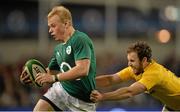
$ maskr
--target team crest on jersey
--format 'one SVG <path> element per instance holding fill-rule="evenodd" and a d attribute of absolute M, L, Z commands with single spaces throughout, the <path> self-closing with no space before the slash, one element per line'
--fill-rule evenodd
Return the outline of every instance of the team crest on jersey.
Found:
<path fill-rule="evenodd" d="M 71 52 L 71 46 L 68 46 L 66 49 L 66 53 L 69 55 Z"/>

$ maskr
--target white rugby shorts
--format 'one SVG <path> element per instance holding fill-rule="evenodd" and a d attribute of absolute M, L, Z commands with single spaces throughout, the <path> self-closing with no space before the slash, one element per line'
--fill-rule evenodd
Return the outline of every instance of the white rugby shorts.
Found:
<path fill-rule="evenodd" d="M 43 95 L 47 98 L 60 109 L 64 111 L 96 111 L 96 105 L 95 103 L 91 103 L 85 102 L 81 100 L 70 95 L 65 91 L 60 82 L 55 82 L 52 86 L 52 87 L 48 89 L 48 91 Z"/>

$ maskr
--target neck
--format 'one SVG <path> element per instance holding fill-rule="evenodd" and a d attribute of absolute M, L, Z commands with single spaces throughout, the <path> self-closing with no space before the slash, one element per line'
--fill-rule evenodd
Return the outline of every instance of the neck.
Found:
<path fill-rule="evenodd" d="M 144 65 L 144 70 L 150 63 L 150 62 L 146 62 Z"/>
<path fill-rule="evenodd" d="M 71 26 L 72 27 L 68 27 L 70 28 L 66 31 L 68 31 L 66 37 L 67 38 L 63 41 L 66 43 L 71 37 L 74 33 L 75 29 Z"/>

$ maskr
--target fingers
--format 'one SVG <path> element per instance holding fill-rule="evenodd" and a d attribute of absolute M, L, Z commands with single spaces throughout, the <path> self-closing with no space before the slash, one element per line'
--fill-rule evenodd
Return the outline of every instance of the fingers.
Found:
<path fill-rule="evenodd" d="M 90 95 L 90 100 L 94 101 L 92 102 L 97 102 L 101 100 L 101 92 L 100 94 L 97 90 L 93 90 Z"/>
<path fill-rule="evenodd" d="M 94 90 L 90 93 L 93 95 L 97 95 L 98 91 L 96 90 Z"/>
<path fill-rule="evenodd" d="M 36 76 L 35 82 L 39 83 L 40 84 L 47 84 L 45 83 L 49 84 L 54 82 L 53 77 L 54 76 L 47 73 L 38 73 Z"/>
<path fill-rule="evenodd" d="M 24 68 L 23 71 L 20 76 L 20 80 L 22 84 L 31 84 L 32 82 L 30 79 L 29 73 L 28 75 L 26 68 L 25 70 Z"/>
<path fill-rule="evenodd" d="M 96 98 L 97 97 L 101 94 L 96 90 L 94 90 L 91 92 L 91 96 Z"/>
<path fill-rule="evenodd" d="M 50 72 L 49 68 L 46 68 L 46 71 L 49 75 Z"/>
<path fill-rule="evenodd" d="M 97 102 L 96 98 L 91 96 L 90 99 L 92 101 L 95 103 Z"/>
<path fill-rule="evenodd" d="M 39 73 L 36 75 L 35 82 L 36 82 L 41 85 L 43 85 L 44 81 L 43 77 L 43 73 Z"/>

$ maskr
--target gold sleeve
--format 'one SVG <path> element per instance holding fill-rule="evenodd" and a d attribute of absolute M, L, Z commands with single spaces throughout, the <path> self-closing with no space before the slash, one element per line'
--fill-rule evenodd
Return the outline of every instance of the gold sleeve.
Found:
<path fill-rule="evenodd" d="M 119 77 L 120 77 L 122 81 L 128 80 L 132 78 L 132 75 L 133 73 L 130 67 L 127 67 L 117 73 Z"/>
<path fill-rule="evenodd" d="M 138 82 L 142 83 L 145 87 L 146 85 L 146 87 L 148 91 L 156 85 L 158 84 L 159 81 L 160 83 L 160 79 L 158 78 L 158 74 L 156 73 L 146 73 L 142 75 L 142 77 Z"/>

